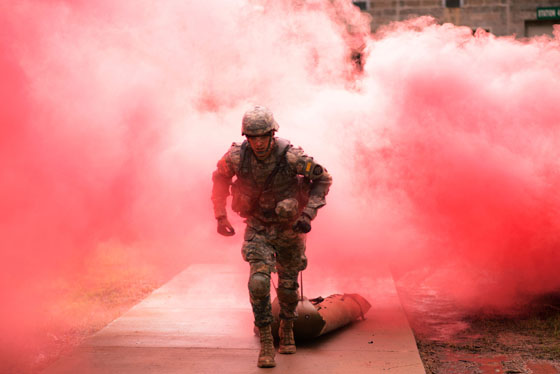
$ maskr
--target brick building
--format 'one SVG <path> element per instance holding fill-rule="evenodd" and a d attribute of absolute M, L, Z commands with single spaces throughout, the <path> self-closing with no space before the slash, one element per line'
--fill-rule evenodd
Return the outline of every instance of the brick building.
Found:
<path fill-rule="evenodd" d="M 560 0 L 353 0 L 354 4 L 372 15 L 372 31 L 382 25 L 395 21 L 405 20 L 414 17 L 425 15 L 433 16 L 441 23 L 449 22 L 458 25 L 468 26 L 474 30 L 482 28 L 496 35 L 509 35 L 514 34 L 518 37 L 533 36 L 543 34 L 552 34 L 554 24 L 560 24 Z"/>

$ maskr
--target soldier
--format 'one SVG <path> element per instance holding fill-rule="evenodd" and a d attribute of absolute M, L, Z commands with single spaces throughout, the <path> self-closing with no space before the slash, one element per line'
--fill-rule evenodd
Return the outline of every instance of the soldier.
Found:
<path fill-rule="evenodd" d="M 271 330 L 270 273 L 275 271 L 279 272 L 277 294 L 280 306 L 279 353 L 287 354 L 296 353 L 292 324 L 297 317 L 296 309 L 298 302 L 298 274 L 308 266 L 305 254 L 305 234 L 311 230 L 311 221 L 317 216 L 317 210 L 326 204 L 325 199 L 332 181 L 326 170 L 303 152 L 301 148 L 293 146 L 286 140 L 274 136 L 279 127 L 270 110 L 262 106 L 255 106 L 244 114 L 242 122 L 242 135 L 247 137 L 243 144 L 233 143 L 230 149 L 219 161 L 213 176 L 212 198 L 218 233 L 226 237 L 236 234 L 226 215 L 226 202 L 231 186 L 232 200 L 232 210 L 244 218 L 247 225 L 242 248 L 243 259 L 251 265 L 248 285 L 255 325 L 259 329 L 261 347 L 257 367 L 275 367 L 274 348 Z"/>

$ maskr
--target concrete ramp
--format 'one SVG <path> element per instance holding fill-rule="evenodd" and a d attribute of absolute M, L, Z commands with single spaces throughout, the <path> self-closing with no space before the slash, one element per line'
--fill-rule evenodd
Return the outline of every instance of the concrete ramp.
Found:
<path fill-rule="evenodd" d="M 249 373 L 319 373 L 323 374 L 338 373 L 397 373 L 408 374 L 425 373 L 412 333 L 402 309 L 391 277 L 388 273 L 371 284 L 367 296 L 372 306 L 364 321 L 359 321 L 307 343 L 299 344 L 295 355 L 276 355 L 277 368 L 263 369 L 255 367 L 260 344 L 253 332 L 253 319 L 246 288 L 248 272 L 228 265 L 198 264 L 190 267 L 153 293 L 146 299 L 87 340 L 70 355 L 62 358 L 45 370 L 45 374 L 79 373 L 85 374 L 204 373 L 220 374 Z"/>

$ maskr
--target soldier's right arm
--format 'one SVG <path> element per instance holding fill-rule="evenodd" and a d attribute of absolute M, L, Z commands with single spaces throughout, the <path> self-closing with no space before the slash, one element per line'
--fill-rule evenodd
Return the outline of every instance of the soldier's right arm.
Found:
<path fill-rule="evenodd" d="M 236 175 L 236 171 L 238 170 L 240 161 L 241 143 L 233 143 L 229 150 L 217 163 L 217 168 L 213 173 L 212 177 L 213 183 L 212 196 L 211 198 L 213 202 L 215 218 L 227 217 L 226 208 L 227 197 L 230 195 L 230 186 L 232 182 L 232 178 Z"/>
<path fill-rule="evenodd" d="M 229 189 L 233 177 L 235 173 L 231 156 L 231 149 L 217 162 L 217 169 L 213 172 L 212 177 L 213 185 L 211 198 L 214 206 L 214 214 L 216 219 L 227 216 L 226 209 L 226 202 L 229 195 Z"/>

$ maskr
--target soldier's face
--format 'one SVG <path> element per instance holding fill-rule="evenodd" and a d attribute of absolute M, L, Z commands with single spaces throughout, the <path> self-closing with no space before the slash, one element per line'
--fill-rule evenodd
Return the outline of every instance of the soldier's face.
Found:
<path fill-rule="evenodd" d="M 253 151 L 257 158 L 263 159 L 269 156 L 272 150 L 272 135 L 264 135 L 262 136 L 247 136 L 247 139 Z"/>

